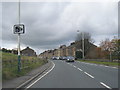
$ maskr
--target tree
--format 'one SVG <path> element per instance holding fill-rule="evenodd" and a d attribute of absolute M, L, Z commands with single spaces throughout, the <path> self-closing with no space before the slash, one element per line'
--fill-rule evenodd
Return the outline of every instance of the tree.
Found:
<path fill-rule="evenodd" d="M 82 47 L 83 43 L 84 41 L 84 54 L 85 56 L 94 42 L 92 38 L 91 39 L 91 34 L 87 32 L 81 32 L 77 31 L 78 33 L 76 37 L 76 41 L 75 39 L 76 42 L 80 42 L 79 48 L 80 46 L 82 50 L 83 48 L 82 49 L 83 45 Z"/>
<path fill-rule="evenodd" d="M 76 39 L 76 41 L 82 41 L 83 37 L 84 39 L 84 40 L 89 42 L 94 43 L 94 41 L 91 37 L 91 34 L 87 32 L 81 32 L 77 31 L 78 33 Z"/>
<path fill-rule="evenodd" d="M 110 41 L 107 37 L 107 39 L 101 41 L 100 46 L 103 51 L 108 51 L 109 53 L 110 58 L 109 56 L 110 60 L 114 59 L 118 59 L 118 54 L 120 50 L 119 51 L 119 47 L 120 43 L 119 45 L 119 40 L 115 38 L 111 40 Z"/>

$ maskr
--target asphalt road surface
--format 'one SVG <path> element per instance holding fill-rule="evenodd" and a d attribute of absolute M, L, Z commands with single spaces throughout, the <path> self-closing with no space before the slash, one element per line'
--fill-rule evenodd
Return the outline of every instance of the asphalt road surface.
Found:
<path fill-rule="evenodd" d="M 87 63 L 77 61 L 72 63 L 73 62 L 68 62 L 70 63 L 60 60 L 50 60 L 55 64 L 53 68 L 45 75 L 44 75 L 40 78 L 34 82 L 29 85 L 28 88 L 107 88 L 109 89 L 114 88 L 118 88 L 118 69 L 114 67 L 110 67 L 102 65 L 99 65 Z"/>

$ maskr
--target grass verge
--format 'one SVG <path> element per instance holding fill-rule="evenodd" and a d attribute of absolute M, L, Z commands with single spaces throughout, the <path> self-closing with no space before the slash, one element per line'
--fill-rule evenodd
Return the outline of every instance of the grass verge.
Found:
<path fill-rule="evenodd" d="M 36 57 L 22 56 L 21 57 L 21 72 L 18 72 L 18 68 L 17 70 L 18 66 L 18 64 L 17 57 L 18 59 L 17 55 L 16 55 L 9 53 L 8 53 L 0 52 L 1 53 L 2 53 L 2 80 L 4 81 L 18 77 L 22 76 L 26 74 L 32 70 L 43 65 L 47 63 L 47 60 L 44 60 Z"/>
<path fill-rule="evenodd" d="M 120 66 L 120 63 L 114 62 L 104 62 L 94 61 L 82 60 L 79 59 L 78 61 L 90 63 L 100 64 L 110 66 L 118 66 L 116 67 Z"/>

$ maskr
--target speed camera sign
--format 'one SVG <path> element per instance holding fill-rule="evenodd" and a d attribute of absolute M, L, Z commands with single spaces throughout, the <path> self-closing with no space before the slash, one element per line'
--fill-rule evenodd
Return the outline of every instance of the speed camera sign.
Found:
<path fill-rule="evenodd" d="M 18 25 L 14 25 L 14 34 L 21 34 L 25 33 L 25 28 L 23 24 L 16 24 Z"/>

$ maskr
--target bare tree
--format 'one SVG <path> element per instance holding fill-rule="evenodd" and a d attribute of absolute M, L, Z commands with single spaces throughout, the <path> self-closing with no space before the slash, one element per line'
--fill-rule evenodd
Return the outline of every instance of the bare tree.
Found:
<path fill-rule="evenodd" d="M 91 34 L 87 32 L 79 32 L 79 31 L 77 31 L 78 34 L 77 34 L 77 36 L 76 36 L 76 42 L 80 42 L 80 46 L 79 47 L 82 47 L 83 52 L 84 51 L 84 55 L 86 55 L 92 45 L 94 43 L 93 39 L 91 38 Z M 83 50 L 84 47 L 84 50 Z M 83 47 L 83 46 L 85 46 Z M 83 44 L 84 43 L 84 44 Z"/>
<path fill-rule="evenodd" d="M 83 39 L 91 43 L 94 43 L 94 41 L 91 37 L 91 34 L 87 32 L 79 32 L 79 30 L 77 31 L 78 33 L 76 39 L 76 41 L 82 41 L 82 37 L 83 38 L 85 38 Z M 84 37 L 83 36 L 84 33 Z"/>

